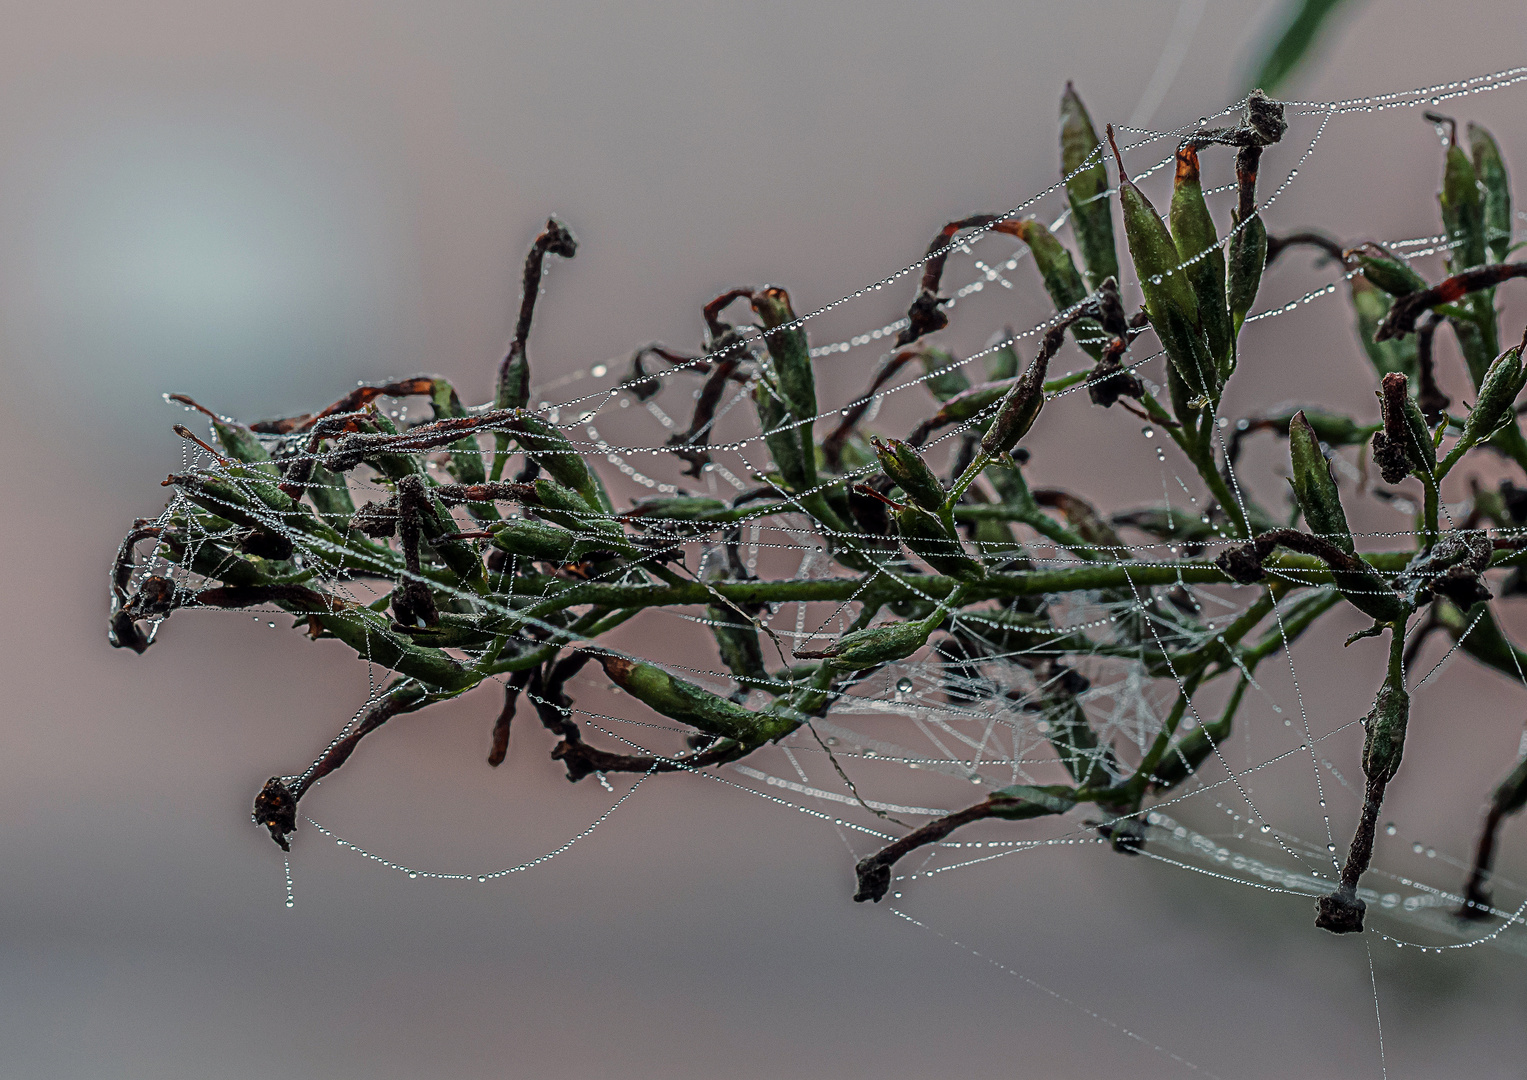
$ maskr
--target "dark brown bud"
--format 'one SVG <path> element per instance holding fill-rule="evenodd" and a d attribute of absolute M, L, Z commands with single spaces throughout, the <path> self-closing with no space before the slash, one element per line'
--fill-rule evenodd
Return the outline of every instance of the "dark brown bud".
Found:
<path fill-rule="evenodd" d="M 1123 396 L 1139 400 L 1144 396 L 1144 390 L 1138 378 L 1121 364 L 1115 356 L 1109 354 L 1088 373 L 1086 383 L 1089 396 L 1094 404 L 1109 408 Z"/>
<path fill-rule="evenodd" d="M 396 496 L 384 500 L 369 502 L 363 505 L 352 518 L 350 523 L 351 527 L 372 538 L 381 539 L 391 537 L 396 532 L 398 525 L 398 504 Z"/>
<path fill-rule="evenodd" d="M 1234 581 L 1243 584 L 1252 584 L 1262 581 L 1266 576 L 1261 562 L 1265 556 L 1254 542 L 1237 547 L 1228 549 L 1217 557 L 1216 564 L 1224 573 Z"/>
<path fill-rule="evenodd" d="M 266 827 L 274 841 L 285 851 L 291 850 L 287 837 L 295 831 L 297 823 L 297 800 L 281 777 L 270 777 L 255 799 L 252 816 L 254 823 Z"/>
<path fill-rule="evenodd" d="M 291 558 L 295 550 L 293 542 L 287 536 L 262 530 L 255 530 L 248 534 L 239 545 L 245 553 L 267 560 L 282 561 Z"/>
<path fill-rule="evenodd" d="M 1379 468 L 1384 482 L 1388 484 L 1396 484 L 1402 481 L 1409 475 L 1410 465 L 1402 444 L 1392 441 L 1383 430 L 1374 433 L 1371 446 L 1372 459 Z"/>
<path fill-rule="evenodd" d="M 416 579 L 407 579 L 400 582 L 393 594 L 391 605 L 395 620 L 406 627 L 433 626 L 439 623 L 438 609 L 428 587 L 424 582 Z"/>

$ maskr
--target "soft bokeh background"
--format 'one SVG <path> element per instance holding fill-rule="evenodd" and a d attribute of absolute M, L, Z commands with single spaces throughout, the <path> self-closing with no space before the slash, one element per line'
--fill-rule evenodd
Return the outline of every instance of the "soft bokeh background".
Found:
<path fill-rule="evenodd" d="M 1187 1075 L 1170 1051 L 1221 1077 L 1376 1075 L 1380 1072 L 1366 944 L 1314 932 L 1308 905 L 1089 848 L 1008 859 L 907 893 L 908 913 L 1072 1001 L 1071 1005 L 884 911 L 849 903 L 852 857 L 829 827 L 692 777 L 652 782 L 598 832 L 556 862 L 489 888 L 410 882 L 302 833 L 293 859 L 297 907 L 286 910 L 279 852 L 248 824 L 248 799 L 266 775 L 299 767 L 366 695 L 361 666 L 248 617 L 180 614 L 145 658 L 105 646 L 105 566 L 128 520 L 162 505 L 158 481 L 182 460 L 161 391 L 178 390 L 248 419 L 328 402 L 359 379 L 437 369 L 480 399 L 509 332 L 524 248 L 550 210 L 572 222 L 584 248 L 553 271 L 532 347 L 544 381 L 654 339 L 694 344 L 700 302 L 727 284 L 785 282 L 805 310 L 908 264 L 947 217 L 1014 205 L 1054 182 L 1054 100 L 1074 77 L 1097 118 L 1179 125 L 1229 103 L 1278 10 L 1268 3 L 627 4 L 90 2 L 7 3 L 0 45 L 0 355 L 3 359 L 4 724 L 0 747 L 0 1076 L 21 1078 L 832 1077 Z M 387 728 L 303 808 L 387 856 L 441 870 L 491 870 L 557 847 L 610 804 L 600 787 L 565 783 L 544 733 L 524 724 L 503 770 L 481 762 L 496 701 L 487 692 Z M 1523 1076 L 1522 958 L 1481 948 L 1428 957 L 1375 954 L 1390 1076 Z M 1520 0 L 1360 4 L 1292 92 L 1314 100 L 1401 89 L 1510 67 L 1527 55 Z M 1390 805 L 1404 835 L 1466 857 L 1482 797 L 1515 753 L 1523 699 L 1502 680 L 1456 666 L 1419 698 L 1411 751 Z M 1435 229 L 1436 139 L 1414 112 L 1335 122 L 1271 224 L 1319 224 L 1344 237 L 1421 235 Z M 1254 327 L 1232 408 L 1293 397 L 1372 410 L 1368 379 L 1339 298 Z M 1035 437 L 1047 481 L 1084 485 L 1107 507 L 1147 500 L 1159 481 L 1133 426 L 1072 399 Z M 1317 728 L 1330 731 L 1365 708 L 1374 656 L 1336 657 L 1343 625 L 1304 645 L 1300 686 Z M 1516 88 L 1455 106 L 1493 127 L 1519 177 L 1527 175 L 1527 90 Z M 1270 799 L 1285 782 L 1296 826 L 1315 836 L 1308 769 L 1256 781 Z M 820 325 L 837 337 L 892 319 L 907 287 Z M 1399 840 L 1379 845 L 1382 865 L 1453 887 L 1457 872 L 1413 858 Z M 864 382 L 869 350 L 823 365 L 824 401 Z M 1037 285 L 1029 293 L 955 340 L 976 348 L 1001 321 L 1040 314 Z M 1293 297 L 1316 279 L 1298 258 L 1268 280 L 1265 296 Z M 1509 826 L 1502 870 L 1527 870 L 1521 824 Z M 1164 51 L 1192 34 L 1176 77 L 1151 80 Z M 1354 804 L 1332 796 L 1343 841 Z"/>

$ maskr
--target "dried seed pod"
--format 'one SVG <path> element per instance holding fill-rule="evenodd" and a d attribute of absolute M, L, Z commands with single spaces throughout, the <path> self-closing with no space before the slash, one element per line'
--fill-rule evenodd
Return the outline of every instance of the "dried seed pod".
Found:
<path fill-rule="evenodd" d="M 1226 264 L 1217 233 L 1202 191 L 1198 155 L 1191 143 L 1177 150 L 1173 197 L 1170 206 L 1171 233 L 1186 276 L 1193 290 L 1199 315 L 1210 351 L 1223 376 L 1228 375 L 1234 335 L 1227 306 Z"/>
<path fill-rule="evenodd" d="M 1481 532 L 1454 530 L 1443 534 L 1430 548 L 1417 553 L 1395 581 L 1395 587 L 1415 606 L 1426 604 L 1438 596 L 1444 597 L 1459 609 L 1465 611 L 1493 597 L 1481 577 L 1490 564 L 1494 547 L 1489 537 Z M 1487 627 L 1480 637 L 1482 642 L 1490 635 Z"/>
<path fill-rule="evenodd" d="M 418 579 L 404 579 L 399 582 L 392 595 L 390 607 L 395 621 L 405 627 L 427 626 L 432 627 L 439 623 L 440 615 L 432 594 L 427 584 Z"/>
<path fill-rule="evenodd" d="M 1411 464 L 1405 452 L 1403 443 L 1392 441 L 1383 430 L 1373 433 L 1371 445 L 1371 458 L 1379 468 L 1382 478 L 1386 484 L 1398 484 L 1410 474 Z"/>
<path fill-rule="evenodd" d="M 1109 196 L 1109 185 L 1100 143 L 1091 120 L 1072 83 L 1068 82 L 1060 102 L 1061 166 L 1072 214 L 1072 228 L 1086 267 L 1088 279 L 1095 290 L 1108 277 L 1118 277 L 1118 263 Z"/>
<path fill-rule="evenodd" d="M 578 242 L 566 225 L 554 218 L 549 218 L 542 233 L 536 237 L 527 255 L 523 272 L 521 306 L 512 343 L 499 367 L 494 405 L 500 409 L 527 407 L 530 399 L 530 366 L 527 351 L 527 342 L 536 302 L 539 295 L 545 255 L 555 254 L 565 258 L 575 257 Z"/>
<path fill-rule="evenodd" d="M 374 539 L 384 539 L 395 534 L 398 526 L 398 501 L 395 495 L 383 500 L 365 503 L 350 519 L 349 526 Z"/>
<path fill-rule="evenodd" d="M 1116 357 L 1109 355 L 1093 367 L 1085 381 L 1091 403 L 1107 408 L 1113 406 L 1122 396 L 1140 400 L 1144 395 L 1145 391 L 1137 376 L 1123 366 Z"/>
<path fill-rule="evenodd" d="M 901 440 L 893 439 L 886 443 L 875 437 L 872 441 L 883 472 L 900 487 L 912 501 L 925 510 L 938 511 L 943 505 L 947 496 L 944 487 L 916 449 Z"/>
<path fill-rule="evenodd" d="M 1409 395 L 1407 377 L 1399 373 L 1392 373 L 1384 376 L 1379 396 L 1384 427 L 1382 434 L 1386 436 L 1386 443 L 1401 454 L 1406 473 L 1412 470 L 1430 475 L 1435 472 L 1437 463 L 1435 446 L 1425 419 L 1418 405 Z M 1386 472 L 1386 482 L 1394 483 L 1399 481 L 1390 480 Z"/>
<path fill-rule="evenodd" d="M 297 801 L 282 777 L 271 777 L 256 797 L 252 814 L 253 823 L 267 828 L 273 840 L 285 851 L 290 851 L 289 837 L 297 828 Z"/>
<path fill-rule="evenodd" d="M 1483 193 L 1483 220 L 1487 249 L 1493 262 L 1504 262 L 1509 254 L 1512 243 L 1511 197 L 1507 172 L 1497 144 L 1488 130 L 1471 122 L 1467 128 L 1473 165 Z"/>

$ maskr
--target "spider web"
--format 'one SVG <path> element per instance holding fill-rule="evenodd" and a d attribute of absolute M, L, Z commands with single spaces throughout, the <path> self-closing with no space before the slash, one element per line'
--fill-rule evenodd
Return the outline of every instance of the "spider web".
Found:
<path fill-rule="evenodd" d="M 1060 718 L 1048 690 L 1060 673 L 1033 660 L 1054 651 L 1043 635 L 1016 642 L 989 613 L 976 608 L 955 615 L 953 630 L 981 648 L 964 652 L 939 643 L 850 685 L 826 716 L 746 758 L 694 774 L 738 797 L 760 799 L 834 830 L 857 859 L 898 837 L 897 823 L 916 824 L 1009 785 L 1052 783 L 1063 777 L 1050 736 Z M 1245 697 L 1233 732 L 1184 784 L 1160 797 L 1146 813 L 1141 858 L 1202 878 L 1205 888 L 1247 888 L 1307 902 L 1331 890 L 1363 786 L 1353 747 L 1360 720 L 1331 720 L 1301 692 L 1294 646 L 1241 673 Z M 1207 645 L 1247 610 L 1261 589 L 1177 584 L 1046 596 L 1053 637 L 1067 640 L 1067 663 L 1086 685 L 1074 697 L 1098 738 L 1084 764 L 1122 781 L 1156 740 L 1183 685 L 1176 673 L 1154 674 L 1128 653 L 1143 640 L 1180 652 Z M 710 461 L 691 479 L 665 443 L 692 407 L 698 361 L 661 371 L 653 395 L 640 397 L 613 360 L 573 371 L 538 386 L 538 410 L 607 476 L 623 476 L 627 494 L 700 494 L 728 501 L 766 481 L 770 458 L 751 411 L 751 382 L 731 384 L 708 428 Z M 1496 873 L 1494 925 L 1464 924 L 1452 917 L 1469 859 L 1428 845 L 1425 824 L 1389 821 L 1359 895 L 1369 904 L 1371 942 L 1437 953 L 1486 945 L 1527 956 L 1527 886 Z M 988 822 L 921 850 L 895 868 L 888 907 L 904 921 L 939 934 L 906 908 L 925 890 L 949 887 L 976 869 L 1061 849 L 1106 847 L 1099 813 L 1078 811 L 1021 823 Z M 1264 213 L 1307 174 L 1333 123 L 1506 89 L 1527 81 L 1527 67 L 1467 80 L 1343 102 L 1287 102 L 1290 134 L 1263 167 L 1272 191 L 1259 205 Z M 768 506 L 736 524 L 735 549 L 749 573 L 765 578 L 824 579 L 841 574 L 805 515 Z M 314 833 L 409 879 L 488 884 L 543 866 L 574 847 L 657 777 L 596 777 L 613 795 L 606 811 L 560 846 L 512 866 L 455 870 L 406 866 L 309 818 Z M 997 334 L 986 348 L 874 391 L 860 426 L 869 431 L 887 413 L 927 411 L 929 386 L 958 372 L 974 384 L 1005 349 L 1032 350 L 1060 314 Z M 1195 546 L 1211 556 L 1232 542 L 1209 513 L 1202 482 L 1165 448 L 1161 430 L 1145 425 L 1135 466 L 1141 491 L 1159 490 L 1166 512 L 1207 527 Z M 949 306 L 984 312 L 981 298 L 1035 290 L 1014 275 L 1029 252 L 987 229 L 957 241 L 945 280 L 964 274 Z M 853 621 L 850 601 L 773 603 L 758 615 L 782 662 L 840 636 Z M 570 715 L 590 736 L 619 750 L 673 758 L 684 750 L 683 731 L 636 707 L 619 716 L 577 706 Z M 1151 540 L 1080 552 L 1024 531 L 1008 553 L 1048 570 L 1091 564 L 1132 568 L 1184 553 L 1185 543 Z M 296 546 L 295 564 L 334 593 L 363 606 L 386 597 L 391 585 L 350 574 L 335 549 L 269 512 L 261 524 Z M 813 358 L 869 376 L 907 321 L 899 318 L 812 346 Z M 1265 280 L 1253 321 L 1293 316 L 1338 294 L 1349 275 L 1339 267 L 1299 294 L 1275 299 L 1282 277 Z M 1178 140 L 1193 131 L 1122 128 L 1132 139 L 1125 159 L 1142 183 L 1171 164 Z M 726 554 L 713 527 L 698 519 L 652 523 L 682 549 L 686 568 L 699 572 Z M 855 304 L 916 278 L 924 259 L 800 317 L 808 329 L 852 319 Z M 726 696 L 737 686 L 713 654 L 686 651 L 643 658 Z M 977 952 L 991 964 L 1189 1069 L 1212 1075 L 1141 1034 Z M 693 608 L 644 611 L 642 620 L 673 623 L 672 640 L 702 642 L 715 621 Z M 1058 183 L 1015 206 L 1005 217 L 1035 213 L 1062 231 L 1070 214 Z M 201 543 L 216 536 L 177 494 L 156 522 L 187 527 L 188 566 Z M 210 578 L 152 554 L 134 567 L 135 578 L 162 574 L 190 592 Z M 1385 246 L 1419 260 L 1446 252 L 1446 236 L 1386 237 Z M 1048 424 L 1090 406 L 1075 378 L 1046 403 Z M 1153 394 L 1164 377 L 1162 355 L 1140 344 L 1127 361 Z M 217 457 L 187 443 L 185 465 L 242 486 Z M 1214 690 L 1193 694 L 1181 731 L 1212 725 Z M 931 460 L 955 452 L 971 426 L 952 426 L 924 447 Z M 357 506 L 392 491 L 358 469 L 348 481 Z M 389 673 L 368 654 L 369 705 L 379 701 Z M 1353 459 L 1332 457 L 1349 490 L 1366 479 Z M 1235 184 L 1204 189 L 1223 220 Z M 410 425 L 409 401 L 398 399 L 389 414 L 401 430 Z M 1267 477 L 1233 474 L 1235 486 L 1267 490 Z M 1407 673 L 1412 689 L 1429 680 L 1459 646 L 1428 671 Z M 1301 601 L 1295 592 L 1272 613 L 1278 626 Z M 1401 529 L 1358 534 L 1374 540 L 1410 537 Z M 759 370 L 766 363 L 760 338 L 749 345 Z M 1415 509 L 1397 500 L 1391 507 L 1407 522 Z M 848 402 L 815 418 L 832 424 Z M 984 550 L 989 561 L 1004 556 L 999 543 Z M 1235 114 L 1241 101 L 1199 123 Z M 1220 449 L 1232 433 L 1221 418 Z M 290 618 L 273 608 L 258 619 Z M 287 863 L 287 904 L 295 902 Z"/>

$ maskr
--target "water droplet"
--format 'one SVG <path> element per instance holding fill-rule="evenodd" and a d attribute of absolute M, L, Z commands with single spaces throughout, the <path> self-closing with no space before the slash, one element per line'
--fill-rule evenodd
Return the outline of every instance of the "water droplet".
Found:
<path fill-rule="evenodd" d="M 608 370 L 605 364 L 596 364 L 591 369 L 591 375 L 596 378 L 603 378 L 607 373 Z"/>
<path fill-rule="evenodd" d="M 1435 849 L 1428 848 L 1425 853 L 1427 858 L 1435 858 L 1437 853 Z"/>
<path fill-rule="evenodd" d="M 1260 832 L 1267 835 L 1271 830 L 1271 826 L 1265 823 L 1260 826 Z"/>
<path fill-rule="evenodd" d="M 416 872 L 410 871 L 407 876 L 411 879 L 417 879 L 418 875 Z"/>
<path fill-rule="evenodd" d="M 1420 854 L 1423 852 L 1424 848 L 1422 844 L 1418 842 L 1412 844 L 1413 853 Z"/>
<path fill-rule="evenodd" d="M 1152 427 L 1147 426 L 1142 428 L 1142 433 L 1145 438 L 1152 439 L 1155 437 L 1155 433 Z"/>
<path fill-rule="evenodd" d="M 1386 824 L 1385 829 L 1385 834 L 1392 836 L 1397 834 L 1397 826 L 1391 822 Z"/>
<path fill-rule="evenodd" d="M 896 682 L 896 691 L 903 694 L 908 693 L 912 690 L 914 685 L 911 679 L 907 677 L 903 677 Z"/>
<path fill-rule="evenodd" d="M 1333 843 L 1328 843 L 1327 848 L 1328 852 L 1334 853 L 1336 850 L 1336 845 Z"/>

